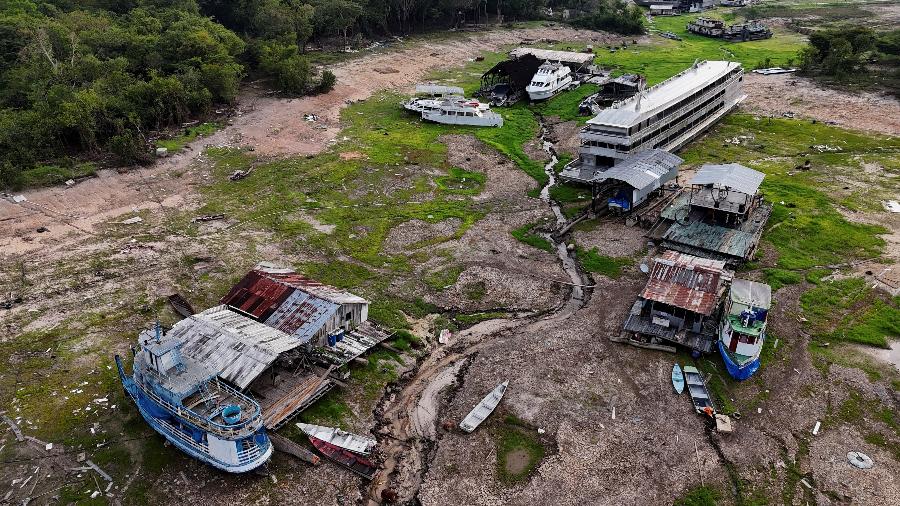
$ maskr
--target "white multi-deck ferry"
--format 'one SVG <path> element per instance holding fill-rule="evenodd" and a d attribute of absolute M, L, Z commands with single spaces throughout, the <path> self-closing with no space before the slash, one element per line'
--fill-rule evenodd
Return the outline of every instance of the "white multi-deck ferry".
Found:
<path fill-rule="evenodd" d="M 637 153 L 652 149 L 660 149 L 675 152 L 726 114 L 746 97 L 742 90 L 743 70 L 740 63 L 725 61 L 703 61 L 658 84 L 603 110 L 587 123 L 580 133 L 581 145 L 579 157 L 568 165 L 560 176 L 565 180 L 585 182 L 584 174 L 592 175 L 604 171 Z"/>
<path fill-rule="evenodd" d="M 548 99 L 571 86 L 573 82 L 572 72 L 569 67 L 560 63 L 554 63 L 546 60 L 539 68 L 533 77 L 531 83 L 525 88 L 531 100 L 535 101 Z"/>

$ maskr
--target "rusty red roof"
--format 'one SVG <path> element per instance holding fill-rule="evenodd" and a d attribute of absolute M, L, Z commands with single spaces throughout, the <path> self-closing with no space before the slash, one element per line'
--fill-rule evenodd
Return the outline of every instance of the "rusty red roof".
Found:
<path fill-rule="evenodd" d="M 725 268 L 725 262 L 697 257 L 673 251 L 666 251 L 662 256 L 655 258 L 650 278 L 641 295 L 642 298 L 663 303 L 708 316 L 713 312 L 717 304 L 724 283 L 733 277 L 733 273 Z"/>
<path fill-rule="evenodd" d="M 243 277 L 222 300 L 224 304 L 249 315 L 271 327 L 283 331 L 304 342 L 309 341 L 338 309 L 344 303 L 366 304 L 365 300 L 348 292 L 315 281 L 289 270 L 259 267 Z"/>

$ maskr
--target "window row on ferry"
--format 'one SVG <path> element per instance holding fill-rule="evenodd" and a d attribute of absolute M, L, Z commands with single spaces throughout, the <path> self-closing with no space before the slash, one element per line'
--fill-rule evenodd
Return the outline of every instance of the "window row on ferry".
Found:
<path fill-rule="evenodd" d="M 657 130 L 661 131 L 671 127 L 676 126 L 681 122 L 693 115 L 698 114 L 703 114 L 712 112 L 704 109 L 712 103 L 724 96 L 725 90 L 721 90 L 706 100 L 701 104 L 699 104 L 692 109 L 684 112 L 676 118 L 665 124 L 657 125 Z M 609 149 L 624 150 L 618 147 L 623 145 L 620 143 L 605 143 L 601 141 L 582 140 L 582 146 L 602 147 L 617 146 Z M 623 147 L 626 152 L 644 142 L 643 141 Z M 627 136 L 619 134 L 619 137 L 625 138 Z M 644 136 L 645 140 L 649 136 Z"/>

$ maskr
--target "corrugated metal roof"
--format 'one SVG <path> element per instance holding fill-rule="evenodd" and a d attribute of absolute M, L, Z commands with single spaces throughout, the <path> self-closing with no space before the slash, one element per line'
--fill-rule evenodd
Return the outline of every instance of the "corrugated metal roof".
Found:
<path fill-rule="evenodd" d="M 702 251 L 714 252 L 742 259 L 747 257 L 756 242 L 755 235 L 741 230 L 728 228 L 716 225 L 712 225 L 697 221 L 692 221 L 686 224 L 677 222 L 672 225 L 663 236 L 664 240 L 698 249 Z"/>
<path fill-rule="evenodd" d="M 731 287 L 730 296 L 733 301 L 739 303 L 752 307 L 764 309 L 769 309 L 771 305 L 771 288 L 769 285 L 748 280 L 740 279 L 733 279 Z"/>
<path fill-rule="evenodd" d="M 545 60 L 583 65 L 593 62 L 594 57 L 594 53 L 586 53 L 563 51 L 551 50 L 535 48 L 521 47 L 509 52 L 509 55 L 514 58 L 529 54 L 534 56 L 541 60 Z"/>
<path fill-rule="evenodd" d="M 723 76 L 741 64 L 725 61 L 702 61 L 695 67 L 691 67 L 672 77 L 644 91 L 638 109 L 635 109 L 637 99 L 637 95 L 617 103 L 610 108 L 605 109 L 586 123 L 590 125 L 604 125 L 628 128 L 651 116 L 686 97 L 691 95 L 708 84 Z"/>
<path fill-rule="evenodd" d="M 763 173 L 749 168 L 737 163 L 731 163 L 727 164 L 705 164 L 701 168 L 690 182 L 691 185 L 717 185 L 721 187 L 726 187 L 748 195 L 755 195 L 765 176 Z"/>
<path fill-rule="evenodd" d="M 291 334 L 306 344 L 327 322 L 340 307 L 339 304 L 321 299 L 300 290 L 293 290 L 292 294 L 284 301 L 274 313 L 265 320 L 265 324 L 282 331 Z"/>
<path fill-rule="evenodd" d="M 176 340 L 181 343 L 181 353 L 187 359 L 202 364 L 205 368 L 217 372 L 220 377 L 232 383 L 241 389 L 245 388 L 283 353 L 302 345 L 301 341 L 291 336 L 230 310 L 225 305 L 219 305 L 180 321 L 166 334 L 167 338 Z"/>
<path fill-rule="evenodd" d="M 367 304 L 366 300 L 342 290 L 316 282 L 287 269 L 280 269 L 264 265 L 260 265 L 242 278 L 221 301 L 237 310 L 252 316 L 267 325 L 291 335 L 305 343 L 312 338 L 343 304 Z"/>
<path fill-rule="evenodd" d="M 323 299 L 340 304 L 355 303 L 368 303 L 365 299 L 344 290 L 312 280 L 289 269 L 277 268 L 270 265 L 261 263 L 254 269 L 273 279 L 288 285 L 294 288 L 299 289 Z"/>
<path fill-rule="evenodd" d="M 731 279 L 733 273 L 725 269 L 725 262 L 696 257 L 673 251 L 667 251 L 661 256 L 656 258 L 647 284 L 641 295 L 644 299 L 656 301 L 708 316 L 714 311 L 718 301 L 718 295 L 724 281 Z"/>
<path fill-rule="evenodd" d="M 662 176 L 667 174 L 683 162 L 681 158 L 664 150 L 658 149 L 651 149 L 633 155 L 606 171 L 595 175 L 597 182 L 607 179 L 614 179 L 622 181 L 639 190 L 650 187 L 659 189 Z"/>

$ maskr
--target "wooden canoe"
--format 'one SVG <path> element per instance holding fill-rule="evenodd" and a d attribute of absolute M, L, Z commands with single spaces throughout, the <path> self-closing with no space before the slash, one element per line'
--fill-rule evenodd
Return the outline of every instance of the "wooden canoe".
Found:
<path fill-rule="evenodd" d="M 480 403 L 473 408 L 460 424 L 460 428 L 465 432 L 470 433 L 476 429 L 495 409 L 501 400 L 510 381 L 504 381 L 484 397 Z"/>

